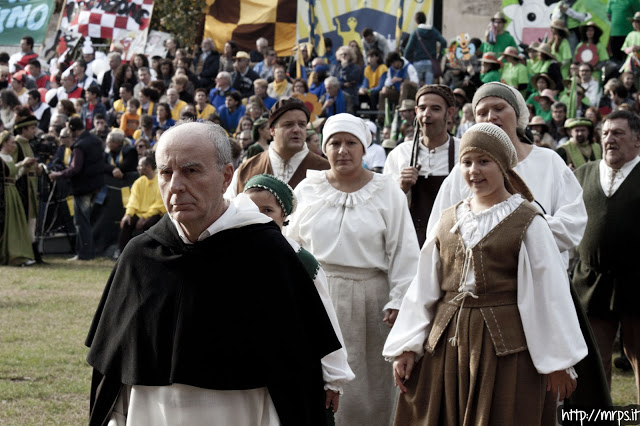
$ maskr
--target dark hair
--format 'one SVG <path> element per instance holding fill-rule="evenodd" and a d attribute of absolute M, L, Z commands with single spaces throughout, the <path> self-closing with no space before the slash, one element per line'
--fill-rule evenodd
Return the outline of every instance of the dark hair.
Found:
<path fill-rule="evenodd" d="M 195 94 L 199 93 L 197 92 L 203 92 L 207 97 L 208 95 L 208 93 L 206 89 L 202 88 L 197 88 L 194 93 Z"/>
<path fill-rule="evenodd" d="M 237 92 L 230 92 L 228 93 L 227 93 L 226 97 L 231 97 L 239 103 L 243 100 L 242 99 L 241 95 Z"/>
<path fill-rule="evenodd" d="M 373 35 L 373 30 L 371 28 L 367 27 L 362 30 L 362 36 L 364 37 L 368 37 L 372 35 Z"/>
<path fill-rule="evenodd" d="M 33 89 L 28 91 L 28 96 L 39 101 L 40 103 L 41 99 L 41 95 L 40 92 L 36 89 Z"/>
<path fill-rule="evenodd" d="M 85 89 L 85 92 L 89 92 L 95 94 L 96 96 L 100 94 L 101 92 L 100 88 L 96 85 L 92 85 Z"/>
<path fill-rule="evenodd" d="M 308 85 L 305 79 L 300 78 L 296 78 L 293 82 L 293 86 L 295 86 L 295 84 L 299 82 L 303 84 L 305 92 L 308 92 Z"/>
<path fill-rule="evenodd" d="M 616 95 L 624 99 L 628 96 L 628 91 L 624 85 L 620 83 L 615 85 L 611 88 L 611 92 Z"/>
<path fill-rule="evenodd" d="M 418 25 L 421 24 L 425 24 L 426 22 L 426 16 L 424 12 L 420 11 L 415 14 L 415 21 Z"/>
<path fill-rule="evenodd" d="M 78 65 L 82 67 L 86 70 L 87 66 L 87 64 L 85 60 L 83 59 L 77 59 L 73 66 Z"/>
<path fill-rule="evenodd" d="M 579 64 L 580 68 L 582 66 L 587 66 L 592 73 L 593 71 L 593 67 L 590 63 L 586 62 L 584 62 Z"/>
<path fill-rule="evenodd" d="M 30 47 L 33 47 L 34 43 L 34 41 L 33 37 L 29 36 L 23 36 L 21 40 L 25 40 Z"/>
<path fill-rule="evenodd" d="M 167 65 L 169 68 L 169 74 L 168 72 L 169 77 L 172 77 L 175 73 L 175 69 L 172 60 L 168 59 L 164 59 L 160 64 L 160 72 L 162 72 L 162 67 L 163 65 Z M 162 75 L 158 76 L 161 78 L 164 76 Z"/>
<path fill-rule="evenodd" d="M 163 81 L 161 80 L 154 80 L 149 83 L 149 87 L 155 90 L 159 95 L 164 94 L 167 88 Z"/>
<path fill-rule="evenodd" d="M 165 110 L 167 114 L 169 119 L 173 118 L 172 117 L 171 108 L 168 103 L 164 102 L 160 102 L 159 104 L 158 102 L 157 109 L 161 108 L 162 106 Z"/>
<path fill-rule="evenodd" d="M 104 114 L 102 113 L 96 113 L 93 117 L 93 122 L 95 122 L 97 120 L 106 120 L 106 118 Z"/>
<path fill-rule="evenodd" d="M 10 58 L 10 55 L 6 52 L 0 52 L 0 63 L 8 63 Z"/>
<path fill-rule="evenodd" d="M 395 51 L 390 51 L 387 55 L 385 59 L 385 63 L 388 68 L 391 68 L 391 66 L 394 62 L 398 61 L 402 61 L 402 57 L 399 52 Z"/>
<path fill-rule="evenodd" d="M 13 109 L 16 107 L 21 105 L 20 101 L 16 94 L 10 89 L 3 89 L 0 93 L 0 99 L 3 105 L 3 108 L 8 108 Z"/>
<path fill-rule="evenodd" d="M 159 99 L 159 95 L 158 91 L 150 87 L 145 87 L 140 90 L 140 93 L 149 98 L 153 102 L 157 102 Z"/>
<path fill-rule="evenodd" d="M 380 62 L 382 55 L 381 51 L 375 48 L 373 48 L 367 52 L 367 57 L 371 56 L 375 56 L 378 58 L 378 62 Z"/>
<path fill-rule="evenodd" d="M 551 108 L 554 109 L 563 109 L 566 113 L 567 111 L 567 106 L 565 103 L 561 102 L 556 102 L 552 104 Z"/>
<path fill-rule="evenodd" d="M 128 104 L 132 104 L 137 108 L 139 108 L 141 104 L 139 100 L 136 98 L 131 98 L 128 102 Z"/>
<path fill-rule="evenodd" d="M 142 114 L 140 118 L 140 127 L 145 128 L 153 127 L 154 123 L 154 120 L 152 116 L 148 114 Z"/>
<path fill-rule="evenodd" d="M 126 83 L 129 83 L 133 85 L 137 83 L 136 73 L 133 67 L 129 63 L 119 64 L 114 74 L 114 88 L 117 87 L 119 91 L 120 86 Z M 132 77 L 128 81 L 125 77 L 127 70 L 131 69 L 132 73 Z"/>
<path fill-rule="evenodd" d="M 142 157 L 143 159 L 145 164 L 149 166 L 155 171 L 157 167 L 155 157 L 155 155 L 152 150 L 150 153 L 144 153 L 146 154 Z"/>
<path fill-rule="evenodd" d="M 71 117 L 68 122 L 68 126 L 71 131 L 73 131 L 84 130 L 85 126 L 84 125 L 83 119 L 80 117 Z"/>
<path fill-rule="evenodd" d="M 640 133 L 640 116 L 630 111 L 624 110 L 617 110 L 612 112 L 604 118 L 604 122 L 619 119 L 626 119 L 630 128 L 632 132 L 636 134 Z"/>
<path fill-rule="evenodd" d="M 75 108 L 72 102 L 68 99 L 64 99 L 59 101 L 59 102 L 62 106 L 65 114 L 69 117 L 73 116 L 76 112 L 75 113 Z"/>
<path fill-rule="evenodd" d="M 127 92 L 132 93 L 133 93 L 133 85 L 130 83 L 124 83 L 120 86 L 121 90 L 123 87 Z"/>
<path fill-rule="evenodd" d="M 37 59 L 32 59 L 28 61 L 28 65 L 32 65 L 35 66 L 39 69 L 41 69 L 41 64 L 39 60 Z"/>

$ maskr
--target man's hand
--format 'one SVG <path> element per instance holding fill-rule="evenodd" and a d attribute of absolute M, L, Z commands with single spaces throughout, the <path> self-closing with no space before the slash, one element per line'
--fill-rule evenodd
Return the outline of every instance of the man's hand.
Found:
<path fill-rule="evenodd" d="M 393 327 L 399 311 L 398 309 L 387 309 L 384 311 L 384 315 L 383 322 L 387 324 L 390 328 Z"/>
<path fill-rule="evenodd" d="M 402 82 L 403 80 L 403 78 L 399 77 L 393 77 L 391 81 L 392 81 L 392 84 L 399 83 L 397 82 Z"/>
<path fill-rule="evenodd" d="M 548 378 L 547 391 L 551 391 L 555 401 L 559 396 L 560 402 L 566 398 L 570 397 L 577 387 L 577 381 L 571 378 L 565 370 L 560 370 L 548 374 Z"/>
<path fill-rule="evenodd" d="M 139 230 L 143 229 L 143 228 L 146 223 L 148 219 L 147 218 L 139 217 L 137 222 L 136 225 L 136 229 Z"/>
<path fill-rule="evenodd" d="M 418 179 L 418 173 L 419 169 L 414 167 L 408 167 L 401 170 L 400 180 L 400 184 L 402 191 L 406 194 L 410 190 L 412 186 L 416 184 Z"/>
<path fill-rule="evenodd" d="M 322 108 L 325 109 L 333 105 L 334 103 L 334 99 L 330 98 L 324 102 L 324 103 Z"/>
<path fill-rule="evenodd" d="M 57 179 L 57 178 L 61 176 L 62 172 L 57 171 L 53 171 L 48 174 L 49 177 L 52 181 Z"/>
<path fill-rule="evenodd" d="M 131 223 L 131 217 L 129 214 L 125 214 L 121 220 L 120 225 L 120 229 L 123 229 L 125 225 L 130 225 Z"/>
<path fill-rule="evenodd" d="M 338 411 L 340 394 L 330 389 L 325 390 L 326 397 L 326 401 L 325 405 L 327 409 L 331 407 L 332 405 L 333 409 L 334 414 Z"/>
<path fill-rule="evenodd" d="M 403 354 L 399 355 L 396 359 L 393 364 L 393 370 L 395 386 L 400 388 L 401 393 L 407 392 L 407 389 L 404 385 L 405 382 L 410 379 L 411 373 L 415 364 L 415 352 L 403 352 Z"/>
<path fill-rule="evenodd" d="M 124 175 L 121 170 L 117 167 L 113 169 L 112 174 L 114 178 L 118 179 L 122 179 Z"/>

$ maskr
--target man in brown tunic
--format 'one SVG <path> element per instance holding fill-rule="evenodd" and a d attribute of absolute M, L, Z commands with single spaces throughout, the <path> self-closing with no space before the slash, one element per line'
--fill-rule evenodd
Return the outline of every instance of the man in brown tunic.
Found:
<path fill-rule="evenodd" d="M 268 150 L 252 157 L 240 165 L 234 174 L 233 179 L 225 194 L 225 198 L 234 198 L 238 193 L 242 193 L 245 184 L 252 176 L 265 173 L 271 174 L 288 183 L 293 188 L 306 177 L 307 169 L 320 170 L 326 170 L 330 168 L 328 161 L 320 156 L 308 150 L 306 143 L 306 128 L 310 115 L 303 102 L 295 98 L 279 100 L 271 109 L 268 123 L 273 140 Z"/>

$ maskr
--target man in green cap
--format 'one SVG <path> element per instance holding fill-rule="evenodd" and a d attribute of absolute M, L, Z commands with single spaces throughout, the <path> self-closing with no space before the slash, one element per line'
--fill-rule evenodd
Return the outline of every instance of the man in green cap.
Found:
<path fill-rule="evenodd" d="M 571 118 L 566 120 L 565 127 L 570 137 L 567 143 L 557 148 L 556 151 L 563 159 L 571 169 L 575 169 L 588 162 L 602 159 L 602 151 L 600 145 L 593 142 L 593 124 L 590 120 Z"/>

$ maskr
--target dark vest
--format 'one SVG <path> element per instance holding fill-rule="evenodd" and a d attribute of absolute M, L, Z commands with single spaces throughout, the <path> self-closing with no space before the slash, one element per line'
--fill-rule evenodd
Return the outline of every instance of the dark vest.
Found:
<path fill-rule="evenodd" d="M 477 308 L 481 310 L 498 356 L 506 355 L 526 350 L 527 345 L 517 305 L 517 282 L 518 258 L 525 231 L 538 212 L 529 202 L 524 201 L 475 245 L 471 251 L 476 285 L 475 293 L 479 298 L 468 297 L 464 299 L 464 308 Z M 436 235 L 436 244 L 440 252 L 442 281 L 440 287 L 445 294 L 437 305 L 432 328 L 424 348 L 432 353 L 462 303 L 458 300 L 453 300 L 457 295 L 466 255 L 466 249 L 459 231 L 455 233 L 449 232 L 457 220 L 455 212 L 458 204 L 444 211 Z"/>
<path fill-rule="evenodd" d="M 79 137 L 72 147 L 74 151 L 80 149 L 83 153 L 84 159 L 82 169 L 79 173 L 71 177 L 70 181 L 73 195 L 83 195 L 91 193 L 101 188 L 104 184 L 103 164 L 104 160 L 101 140 L 86 130 Z"/>
<path fill-rule="evenodd" d="M 242 193 L 246 182 L 253 176 L 261 174 L 274 174 L 270 163 L 268 150 L 252 157 L 243 163 L 237 170 L 238 176 L 236 193 Z M 294 189 L 306 176 L 306 171 L 310 169 L 313 170 L 326 170 L 330 168 L 329 162 L 325 159 L 316 154 L 309 152 L 305 157 L 290 179 L 288 183 Z"/>
<path fill-rule="evenodd" d="M 583 238 L 578 247 L 578 261 L 574 269 L 573 282 L 582 304 L 588 314 L 627 313 L 638 314 L 637 304 L 640 299 L 640 287 L 637 281 L 637 265 L 640 253 L 635 244 L 640 238 L 640 230 L 636 216 L 640 208 L 640 194 L 638 190 L 640 183 L 640 166 L 636 166 L 630 173 L 612 197 L 607 198 L 600 184 L 599 169 L 599 162 L 590 162 L 576 170 L 575 174 L 583 189 L 583 196 L 588 218 Z"/>

